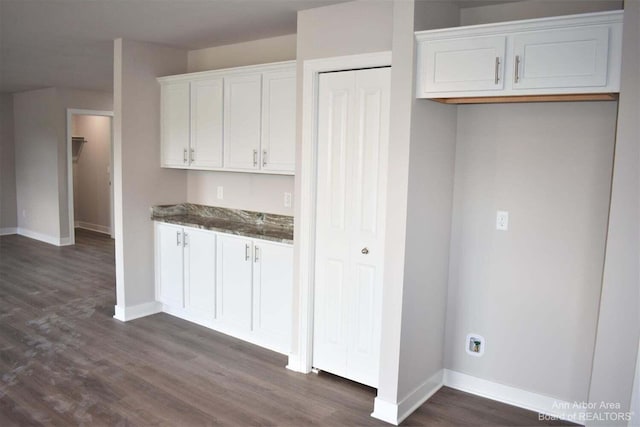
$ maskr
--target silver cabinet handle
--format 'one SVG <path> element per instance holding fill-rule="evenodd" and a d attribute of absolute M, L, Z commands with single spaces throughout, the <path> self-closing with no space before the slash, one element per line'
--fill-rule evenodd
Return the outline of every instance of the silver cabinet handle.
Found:
<path fill-rule="evenodd" d="M 520 77 L 519 73 L 520 63 L 520 56 L 518 55 L 515 56 L 515 61 L 514 82 L 517 83 L 519 82 Z"/>
<path fill-rule="evenodd" d="M 257 157 L 258 151 L 254 149 L 253 152 L 253 165 L 255 168 L 258 164 L 258 163 Z"/>
<path fill-rule="evenodd" d="M 245 246 L 245 261 L 248 261 L 250 258 L 250 246 L 251 245 L 247 244 Z"/>
<path fill-rule="evenodd" d="M 192 147 L 190 150 L 190 162 L 194 162 L 195 160 L 195 151 Z"/>
<path fill-rule="evenodd" d="M 186 163 L 188 162 L 187 154 L 187 150 L 186 147 L 183 151 L 183 162 Z"/>
<path fill-rule="evenodd" d="M 369 252 L 368 247 L 367 249 L 366 247 L 362 249 L 361 252 L 362 254 L 367 255 Z"/>
<path fill-rule="evenodd" d="M 262 157 L 262 165 L 264 168 L 267 164 L 267 150 L 263 150 Z"/>
<path fill-rule="evenodd" d="M 189 237 L 188 233 L 183 233 L 183 245 L 184 247 L 188 246 L 188 237 Z"/>
<path fill-rule="evenodd" d="M 176 242 L 177 246 L 181 246 L 182 245 L 181 236 L 181 231 L 177 231 L 176 234 Z"/>
<path fill-rule="evenodd" d="M 259 260 L 259 248 L 258 246 L 254 246 L 254 262 L 256 262 L 256 264 Z"/>
<path fill-rule="evenodd" d="M 501 58 L 497 57 L 495 59 L 495 78 L 494 83 L 497 85 L 499 82 L 499 75 L 500 59 Z"/>

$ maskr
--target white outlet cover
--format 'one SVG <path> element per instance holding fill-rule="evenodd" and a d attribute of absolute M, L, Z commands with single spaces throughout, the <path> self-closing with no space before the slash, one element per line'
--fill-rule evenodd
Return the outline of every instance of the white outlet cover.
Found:
<path fill-rule="evenodd" d="M 223 199 L 223 186 L 218 186 L 217 189 L 217 199 Z"/>
<path fill-rule="evenodd" d="M 284 195 L 284 207 L 290 208 L 292 204 L 292 194 L 288 192 L 285 192 Z"/>
<path fill-rule="evenodd" d="M 496 230 L 505 231 L 509 230 L 508 229 L 509 219 L 509 212 L 507 211 L 497 211 L 496 220 Z"/>
<path fill-rule="evenodd" d="M 486 341 L 482 335 L 471 333 L 466 336 L 465 345 L 466 353 L 475 357 L 480 357 L 484 354 L 486 346 Z M 480 342 L 479 347 L 479 351 L 472 351 L 471 341 L 476 341 Z"/>

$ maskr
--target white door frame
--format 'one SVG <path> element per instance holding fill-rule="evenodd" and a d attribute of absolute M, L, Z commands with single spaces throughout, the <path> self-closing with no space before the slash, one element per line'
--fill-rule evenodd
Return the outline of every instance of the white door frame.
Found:
<path fill-rule="evenodd" d="M 79 109 L 68 108 L 66 116 L 67 159 L 67 192 L 68 206 L 69 234 L 68 245 L 75 245 L 75 228 L 74 205 L 73 176 L 73 149 L 72 151 L 73 116 L 76 115 L 107 116 L 111 118 L 110 143 L 110 179 L 111 183 L 110 192 L 110 221 L 111 237 L 114 238 L 113 213 L 113 145 L 113 120 L 114 112 L 110 111 Z"/>
<path fill-rule="evenodd" d="M 323 72 L 342 71 L 357 69 L 391 66 L 391 51 L 380 52 L 303 61 L 302 133 L 300 179 L 300 210 L 296 225 L 300 231 L 297 243 L 298 251 L 298 274 L 296 278 L 299 285 L 298 299 L 293 318 L 297 320 L 297 340 L 293 338 L 292 352 L 289 356 L 287 369 L 308 374 L 312 368 L 313 346 L 313 320 L 315 268 L 315 252 L 317 169 L 317 137 L 318 91 L 319 74 Z"/>

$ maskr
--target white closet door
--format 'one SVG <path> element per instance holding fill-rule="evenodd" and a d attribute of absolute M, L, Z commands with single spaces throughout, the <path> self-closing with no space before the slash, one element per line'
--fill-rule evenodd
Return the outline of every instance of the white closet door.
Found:
<path fill-rule="evenodd" d="M 375 387 L 378 383 L 384 228 L 388 137 L 390 68 L 375 69 L 324 74 L 320 76 L 318 130 L 318 163 L 315 297 L 313 367 L 327 371 Z"/>

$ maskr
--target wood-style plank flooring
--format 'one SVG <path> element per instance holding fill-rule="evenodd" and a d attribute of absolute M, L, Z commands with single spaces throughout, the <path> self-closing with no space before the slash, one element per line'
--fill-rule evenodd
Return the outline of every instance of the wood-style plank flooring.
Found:
<path fill-rule="evenodd" d="M 114 249 L 112 239 L 97 233 L 77 229 L 76 246 L 60 248 L 18 236 L 0 236 L 0 426 L 27 425 L 142 425 L 202 426 L 206 425 L 359 426 L 385 425 L 370 417 L 375 390 L 328 374 L 296 374 L 285 369 L 286 357 L 162 313 L 123 324 L 112 318 L 115 301 Z M 540 425 L 537 414 L 444 387 L 402 424 L 420 426 L 489 425 L 511 426 Z"/>

